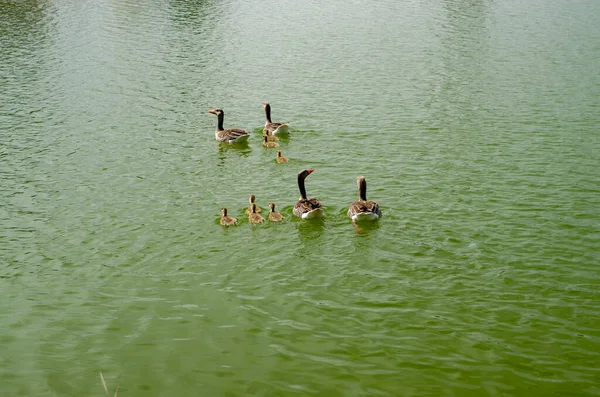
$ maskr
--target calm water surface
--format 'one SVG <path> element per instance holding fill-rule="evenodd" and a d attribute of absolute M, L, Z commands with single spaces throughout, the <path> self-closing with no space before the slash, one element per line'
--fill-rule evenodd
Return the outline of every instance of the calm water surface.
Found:
<path fill-rule="evenodd" d="M 600 2 L 594 1 L 330 1 L 36 1 L 0 1 L 0 394 L 8 396 L 104 396 L 100 370 L 112 395 L 118 385 L 120 396 L 484 396 L 600 396 L 600 137 L 600 40 Z M 370 198 L 381 204 L 384 217 L 375 225 L 357 231 L 344 213 L 356 196 L 355 176 L 367 177 Z M 299 222 L 290 215 L 297 196 L 296 173 L 309 166 L 316 170 L 307 180 L 307 191 L 328 206 L 324 222 Z M 271 102 L 275 121 L 291 121 L 292 131 L 280 145 L 290 164 L 276 165 L 274 150 L 260 147 L 263 101 Z M 225 124 L 254 132 L 247 147 L 228 147 L 214 141 L 215 118 L 206 111 L 216 106 L 226 109 Z M 242 213 L 252 192 L 264 209 L 273 200 L 286 217 L 285 223 L 250 226 Z M 242 224 L 227 230 L 218 225 L 219 209 L 225 204 Z"/>

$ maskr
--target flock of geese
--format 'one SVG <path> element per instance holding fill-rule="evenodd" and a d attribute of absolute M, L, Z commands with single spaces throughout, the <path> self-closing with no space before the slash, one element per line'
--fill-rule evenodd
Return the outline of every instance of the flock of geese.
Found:
<path fill-rule="evenodd" d="M 318 199 L 307 197 L 305 185 L 305 180 L 315 169 L 304 169 L 298 173 L 298 184 L 300 196 L 293 209 L 293 214 L 302 219 L 315 219 L 324 217 L 324 210 Z M 359 195 L 359 199 L 350 205 L 347 214 L 354 222 L 377 220 L 381 215 L 381 211 L 377 203 L 366 198 L 367 185 L 364 176 L 358 176 L 357 180 Z M 224 111 L 219 108 L 208 110 L 209 113 L 216 115 L 218 119 L 215 137 L 217 141 L 232 143 L 246 143 L 251 133 L 242 129 L 232 128 L 224 129 Z M 266 120 L 263 130 L 263 146 L 269 148 L 278 148 L 278 135 L 289 134 L 289 123 L 271 122 L 271 108 L 269 103 L 262 103 L 265 112 Z M 245 212 L 250 223 L 254 224 L 263 223 L 265 219 L 261 214 L 261 209 L 255 202 L 255 196 L 250 194 L 250 205 Z M 228 215 L 227 207 L 223 207 L 220 224 L 224 226 L 237 225 L 237 219 Z M 281 213 L 275 211 L 275 203 L 269 203 L 270 211 L 267 218 L 272 222 L 280 222 L 284 219 Z M 282 156 L 281 151 L 278 150 L 276 159 L 277 163 L 285 163 L 289 160 Z"/>

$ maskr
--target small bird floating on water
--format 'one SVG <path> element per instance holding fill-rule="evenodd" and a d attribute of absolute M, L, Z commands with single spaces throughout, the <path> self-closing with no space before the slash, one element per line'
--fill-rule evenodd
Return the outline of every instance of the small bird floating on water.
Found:
<path fill-rule="evenodd" d="M 282 156 L 281 152 L 282 151 L 278 150 L 276 159 L 277 163 L 286 163 L 290 160 L 287 158 Z"/>
<path fill-rule="evenodd" d="M 220 220 L 220 224 L 224 226 L 231 226 L 236 224 L 237 223 L 237 219 L 233 217 L 227 215 L 227 207 L 223 207 L 222 210 L 222 215 Z"/>
<path fill-rule="evenodd" d="M 264 221 L 264 217 L 257 213 L 256 210 L 256 204 L 254 203 L 252 203 L 251 208 L 252 212 L 249 215 L 249 222 L 253 224 L 257 224 L 265 222 Z"/>
<path fill-rule="evenodd" d="M 266 132 L 263 132 L 263 137 L 266 137 L 268 141 L 273 142 L 278 142 L 279 140 L 280 139 L 276 136 L 270 134 Z"/>
<path fill-rule="evenodd" d="M 223 125 L 224 117 L 224 111 L 219 108 L 208 110 L 209 113 L 217 115 L 218 119 L 217 127 L 215 133 L 215 137 L 217 141 L 233 143 L 242 143 L 247 141 L 249 136 L 249 132 L 241 129 L 233 128 L 228 129 L 224 129 Z"/>
<path fill-rule="evenodd" d="M 266 120 L 263 132 L 271 135 L 275 135 L 288 133 L 288 129 L 289 125 L 288 123 L 272 122 L 271 119 L 271 107 L 269 103 L 263 103 L 262 105 L 265 110 Z"/>
<path fill-rule="evenodd" d="M 275 211 L 275 203 L 271 202 L 270 204 L 269 202 L 270 213 L 269 211 L 268 219 L 272 222 L 279 222 L 283 221 L 283 217 L 281 213 Z"/>
<path fill-rule="evenodd" d="M 357 182 L 359 193 L 359 200 L 352 203 L 349 207 L 347 214 L 354 222 L 375 220 L 381 217 L 381 211 L 378 204 L 374 201 L 367 200 L 366 196 L 367 186 L 365 178 L 362 176 L 357 176 Z"/>
<path fill-rule="evenodd" d="M 315 198 L 308 199 L 306 194 L 305 183 L 306 177 L 312 173 L 315 169 L 306 169 L 298 172 L 298 184 L 301 196 L 294 206 L 293 213 L 296 216 L 303 219 L 309 219 L 320 218 L 324 216 L 324 211 L 319 201 Z"/>
<path fill-rule="evenodd" d="M 249 206 L 246 210 L 245 213 L 246 215 L 250 215 L 252 212 L 252 204 L 253 206 L 254 204 L 256 208 L 256 212 L 258 213 L 260 213 L 262 212 L 261 208 L 257 205 L 256 206 L 255 203 L 255 195 L 253 194 L 252 193 L 249 197 L 249 201 L 250 205 Z"/>
<path fill-rule="evenodd" d="M 268 138 L 270 136 L 264 135 L 263 136 L 263 146 L 267 148 L 275 148 L 279 147 L 279 144 L 277 142 L 269 141 Z"/>

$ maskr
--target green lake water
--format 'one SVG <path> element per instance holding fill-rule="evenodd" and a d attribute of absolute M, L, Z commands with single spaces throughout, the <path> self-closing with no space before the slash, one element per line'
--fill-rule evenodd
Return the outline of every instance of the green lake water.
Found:
<path fill-rule="evenodd" d="M 600 387 L 600 1 L 385 0 L 377 2 L 349 1 L 27 0 L 0 3 L 0 396 L 105 396 L 100 371 L 112 396 L 141 396 L 599 396 Z M 372 226 L 356 229 L 344 214 L 357 197 L 356 176 L 366 176 L 369 198 L 380 203 L 384 217 Z M 308 194 L 326 205 L 326 219 L 315 222 L 293 220 L 292 208 L 299 195 L 295 175 L 304 168 L 316 169 L 307 179 Z M 279 143 L 289 164 L 275 164 L 275 150 L 261 147 L 264 101 L 272 103 L 274 121 L 290 121 L 291 133 Z M 233 147 L 215 142 L 216 117 L 206 111 L 219 106 L 225 110 L 225 126 L 252 130 L 248 146 Z M 243 213 L 251 193 L 263 209 L 273 200 L 286 218 L 284 223 L 251 226 Z M 241 221 L 237 227 L 226 229 L 217 224 L 222 205 Z"/>

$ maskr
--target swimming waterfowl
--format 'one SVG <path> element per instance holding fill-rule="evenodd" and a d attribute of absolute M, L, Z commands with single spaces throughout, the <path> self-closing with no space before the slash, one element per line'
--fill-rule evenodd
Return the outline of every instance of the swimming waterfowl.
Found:
<path fill-rule="evenodd" d="M 227 207 L 223 207 L 221 211 L 222 211 L 222 215 L 220 220 L 220 224 L 224 226 L 231 226 L 236 224 L 237 223 L 237 219 L 233 217 L 227 215 Z"/>
<path fill-rule="evenodd" d="M 263 146 L 269 148 L 275 148 L 279 147 L 279 144 L 276 142 L 269 141 L 267 135 L 263 135 Z"/>
<path fill-rule="evenodd" d="M 263 132 L 273 135 L 288 133 L 289 124 L 287 123 L 271 122 L 271 108 L 269 103 L 263 103 L 262 105 L 265 110 L 266 119 L 265 126 Z"/>
<path fill-rule="evenodd" d="M 252 212 L 249 215 L 249 222 L 253 224 L 257 224 L 265 222 L 264 221 L 264 217 L 263 217 L 259 214 L 256 211 L 256 204 L 254 203 L 252 203 L 251 208 Z"/>
<path fill-rule="evenodd" d="M 269 220 L 273 222 L 279 222 L 283 221 L 283 217 L 281 214 L 281 213 L 275 211 L 275 203 L 271 202 L 270 204 L 269 202 L 270 211 L 268 217 Z"/>
<path fill-rule="evenodd" d="M 255 195 L 251 194 L 249 197 L 250 206 L 246 209 L 245 213 L 246 215 L 250 215 L 252 212 L 252 205 L 255 204 Z M 262 212 L 261 208 L 257 205 L 255 205 L 256 207 L 256 211 L 257 213 L 261 213 Z"/>
<path fill-rule="evenodd" d="M 247 141 L 249 136 L 249 132 L 241 129 L 232 128 L 228 129 L 223 128 L 224 115 L 224 111 L 219 108 L 215 109 L 212 109 L 207 112 L 217 115 L 218 119 L 217 127 L 215 132 L 215 136 L 216 140 L 223 142 L 236 143 L 242 143 Z"/>
<path fill-rule="evenodd" d="M 357 176 L 357 182 L 359 193 L 359 200 L 350 205 L 347 214 L 353 221 L 375 220 L 381 217 L 381 211 L 378 204 L 374 201 L 367 200 L 366 195 L 367 186 L 365 178 L 362 176 Z"/>
<path fill-rule="evenodd" d="M 266 137 L 267 139 L 267 141 L 274 142 L 278 142 L 279 140 L 278 136 L 270 135 L 267 133 L 263 132 L 263 137 Z"/>
<path fill-rule="evenodd" d="M 290 160 L 287 158 L 282 156 L 281 152 L 282 151 L 278 150 L 276 159 L 277 163 L 286 163 Z"/>
<path fill-rule="evenodd" d="M 306 193 L 304 182 L 307 176 L 311 174 L 315 169 L 306 169 L 298 172 L 298 184 L 301 196 L 294 206 L 293 213 L 294 215 L 303 219 L 309 219 L 320 218 L 324 216 L 324 212 L 320 202 L 315 198 L 308 199 Z"/>

